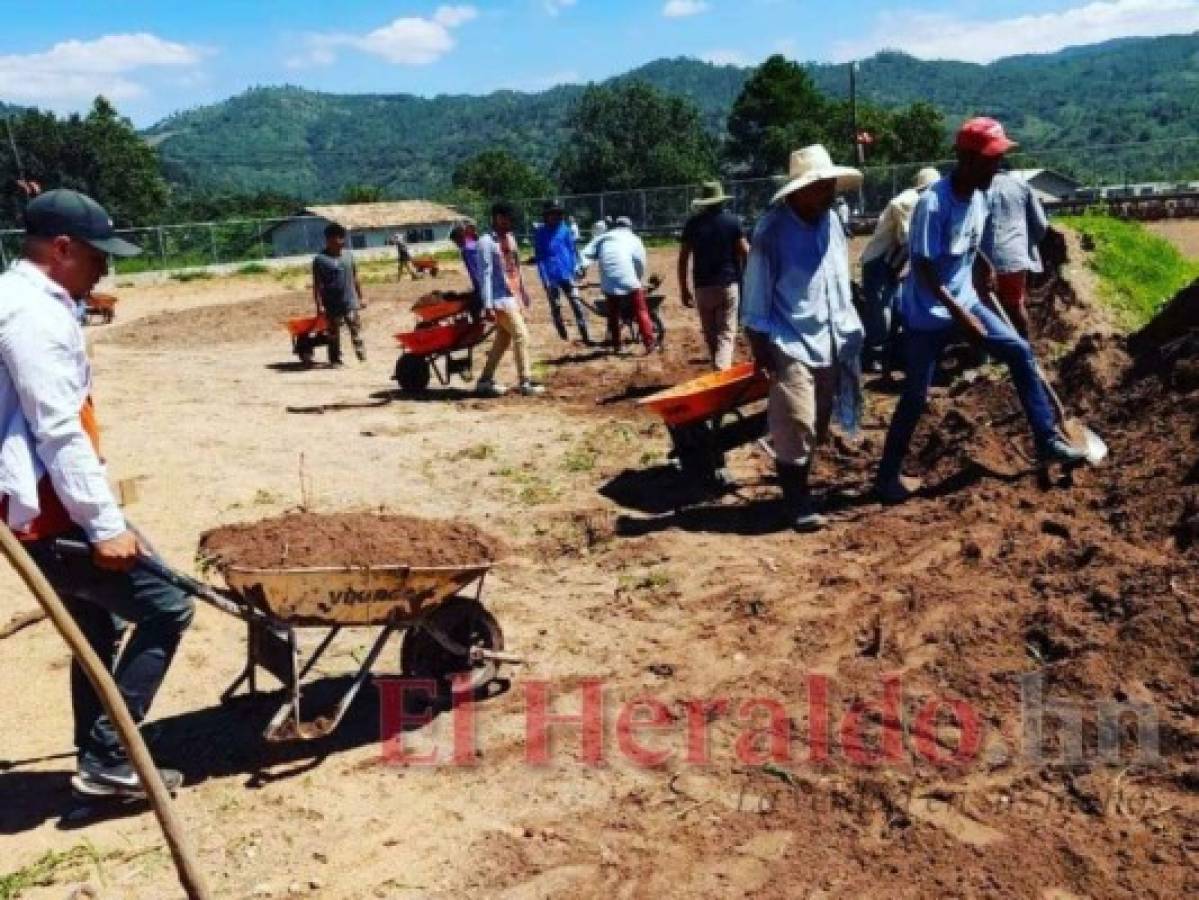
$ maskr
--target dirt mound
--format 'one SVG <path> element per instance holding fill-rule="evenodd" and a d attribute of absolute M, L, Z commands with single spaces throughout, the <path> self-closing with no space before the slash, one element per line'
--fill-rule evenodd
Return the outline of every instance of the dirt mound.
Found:
<path fill-rule="evenodd" d="M 218 566 L 237 565 L 252 568 L 392 565 L 431 566 L 468 565 L 491 561 L 498 553 L 499 543 L 469 524 L 394 515 L 293 513 L 253 523 L 224 526 L 207 532 L 200 539 L 200 554 Z"/>

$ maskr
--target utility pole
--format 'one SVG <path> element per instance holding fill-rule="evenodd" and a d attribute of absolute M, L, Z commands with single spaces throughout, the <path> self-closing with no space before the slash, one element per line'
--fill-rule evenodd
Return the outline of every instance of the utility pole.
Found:
<path fill-rule="evenodd" d="M 856 166 L 861 170 L 864 166 L 864 148 L 860 139 L 857 117 L 857 77 L 859 69 L 859 62 L 855 60 L 849 63 L 850 118 L 851 139 L 854 150 Z M 864 187 L 859 185 L 858 196 L 858 211 L 860 215 L 865 214 L 864 195 Z"/>

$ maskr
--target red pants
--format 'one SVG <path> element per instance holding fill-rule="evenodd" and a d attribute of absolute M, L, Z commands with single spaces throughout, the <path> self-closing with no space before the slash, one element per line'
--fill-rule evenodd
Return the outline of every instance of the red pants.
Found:
<path fill-rule="evenodd" d="M 609 337 L 615 350 L 619 351 L 621 347 L 621 312 L 626 302 L 631 302 L 635 319 L 641 334 L 643 342 L 648 352 L 654 348 L 656 340 L 654 327 L 650 318 L 644 289 L 639 289 L 630 294 L 624 295 L 606 295 Z"/>

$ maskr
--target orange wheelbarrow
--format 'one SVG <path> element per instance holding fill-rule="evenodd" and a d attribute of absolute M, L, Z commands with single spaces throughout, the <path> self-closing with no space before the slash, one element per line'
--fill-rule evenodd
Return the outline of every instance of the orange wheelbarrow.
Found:
<path fill-rule="evenodd" d="M 442 386 L 448 386 L 455 375 L 468 382 L 473 376 L 473 349 L 490 336 L 493 331 L 476 312 L 473 295 L 433 293 L 417 301 L 412 308 L 418 320 L 414 330 L 395 334 L 396 339 L 403 352 L 397 361 L 393 377 L 403 391 L 416 394 L 427 388 L 434 375 Z"/>
<path fill-rule="evenodd" d="M 284 324 L 292 340 L 293 353 L 306 365 L 310 365 L 314 362 L 315 352 L 318 347 L 327 345 L 327 320 L 323 314 L 313 316 L 292 318 L 287 320 Z"/>
<path fill-rule="evenodd" d="M 672 441 L 671 457 L 685 476 L 716 488 L 726 488 L 733 482 L 725 466 L 725 455 L 733 449 L 756 440 L 762 436 L 766 427 L 766 412 L 764 408 L 748 415 L 742 408 L 765 399 L 770 385 L 764 374 L 756 371 L 753 363 L 745 363 L 726 370 L 701 376 L 638 401 L 640 405 L 657 413 L 667 425 Z"/>

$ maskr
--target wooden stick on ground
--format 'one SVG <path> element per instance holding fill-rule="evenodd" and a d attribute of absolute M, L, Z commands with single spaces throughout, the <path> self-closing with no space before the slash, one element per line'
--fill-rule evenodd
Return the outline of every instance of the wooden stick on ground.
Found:
<path fill-rule="evenodd" d="M 15 614 L 10 618 L 9 622 L 0 628 L 0 640 L 6 639 L 31 626 L 47 618 L 45 611 L 40 609 Z"/>
<path fill-rule="evenodd" d="M 180 882 L 189 900 L 208 900 L 211 895 L 173 806 L 170 796 L 161 779 L 136 724 L 132 719 L 111 675 L 101 662 L 56 593 L 8 527 L 0 524 L 0 548 L 34 595 L 69 647 L 96 691 L 109 717 L 119 734 L 134 768 L 146 789 L 151 806 L 157 818 L 175 863 Z"/>

